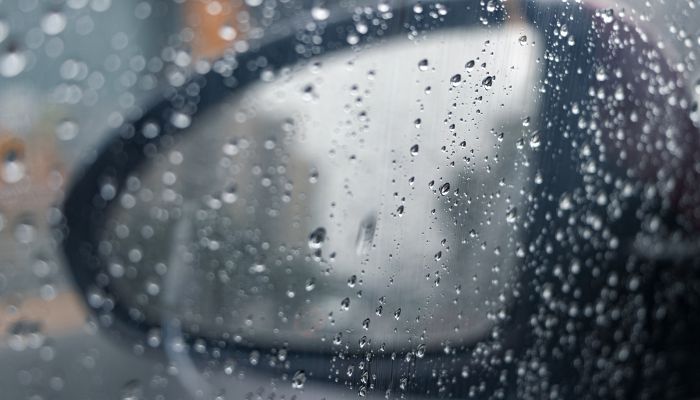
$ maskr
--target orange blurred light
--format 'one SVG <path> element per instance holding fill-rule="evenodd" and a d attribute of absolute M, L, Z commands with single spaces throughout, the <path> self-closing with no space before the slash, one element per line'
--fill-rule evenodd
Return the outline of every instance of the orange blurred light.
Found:
<path fill-rule="evenodd" d="M 239 35 L 236 16 L 242 7 L 237 2 L 229 0 L 187 0 L 185 10 L 185 17 L 186 25 L 194 31 L 194 38 L 192 44 L 193 55 L 197 58 L 206 58 L 211 59 L 220 57 L 224 52 Z"/>

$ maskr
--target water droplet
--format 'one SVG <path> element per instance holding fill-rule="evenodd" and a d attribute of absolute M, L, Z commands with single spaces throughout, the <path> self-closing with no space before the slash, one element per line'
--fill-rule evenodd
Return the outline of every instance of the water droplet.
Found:
<path fill-rule="evenodd" d="M 346 311 L 349 309 L 350 305 L 350 299 L 347 297 L 341 301 L 341 310 Z"/>
<path fill-rule="evenodd" d="M 237 36 L 237 30 L 232 26 L 228 24 L 223 24 L 225 25 L 220 26 L 218 30 L 218 36 L 222 39 L 229 42 L 235 40 Z"/>
<path fill-rule="evenodd" d="M 506 214 L 506 221 L 511 224 L 516 222 L 517 218 L 517 208 L 513 207 L 514 208 L 509 209 Z"/>
<path fill-rule="evenodd" d="M 361 385 L 359 388 L 358 392 L 358 396 L 361 397 L 366 397 L 367 395 L 367 388 L 365 385 Z"/>
<path fill-rule="evenodd" d="M 319 227 L 314 230 L 309 236 L 308 244 L 309 248 L 314 249 L 320 249 L 323 245 L 326 238 L 326 231 L 323 227 Z"/>
<path fill-rule="evenodd" d="M 342 336 L 343 336 L 342 332 L 338 332 L 334 337 L 333 340 L 333 344 L 337 346 L 338 345 L 342 344 Z"/>
<path fill-rule="evenodd" d="M 362 325 L 363 329 L 368 330 L 370 325 L 370 318 L 365 318 L 367 319 L 363 320 Z"/>
<path fill-rule="evenodd" d="M 126 382 L 123 387 L 122 386 L 121 395 L 120 400 L 144 400 L 142 385 L 140 381 L 136 379 Z"/>
<path fill-rule="evenodd" d="M 573 202 L 570 195 L 568 194 L 564 194 L 560 199 L 559 204 L 559 208 L 562 210 L 571 210 L 573 207 Z"/>
<path fill-rule="evenodd" d="M 564 24 L 559 28 L 559 32 L 561 37 L 567 37 L 569 33 L 568 28 L 569 27 L 565 24 Z"/>
<path fill-rule="evenodd" d="M 531 134 L 529 144 L 531 148 L 535 149 L 540 147 L 541 143 L 541 136 L 539 132 L 540 131 L 536 131 Z"/>
<path fill-rule="evenodd" d="M 429 68 L 429 62 L 427 59 L 423 59 L 418 62 L 418 69 L 421 71 L 427 71 Z"/>
<path fill-rule="evenodd" d="M 612 9 L 601 10 L 602 15 L 601 16 L 604 23 L 608 24 L 614 21 L 614 10 Z"/>
<path fill-rule="evenodd" d="M 619 101 L 623 101 L 625 97 L 624 90 L 622 86 L 618 86 L 620 87 L 617 87 L 614 93 L 614 96 L 615 100 Z"/>
<path fill-rule="evenodd" d="M 419 145 L 417 144 L 413 144 L 415 145 L 411 146 L 410 151 L 411 155 L 415 156 L 416 155 L 418 154 L 419 150 Z"/>
<path fill-rule="evenodd" d="M 418 358 L 422 358 L 425 356 L 426 348 L 425 344 L 419 344 L 416 351 L 416 355 Z"/>
<path fill-rule="evenodd" d="M 319 21 L 324 21 L 328 19 L 330 15 L 330 10 L 324 6 L 320 5 L 315 5 L 311 10 L 311 15 L 314 20 Z"/>
<path fill-rule="evenodd" d="M 401 308 L 398 308 L 394 313 L 394 315 L 393 313 L 395 319 L 398 320 L 400 318 L 401 312 Z"/>
<path fill-rule="evenodd" d="M 490 0 L 487 2 L 486 9 L 489 12 L 494 12 L 496 9 L 496 1 L 494 0 Z"/>
<path fill-rule="evenodd" d="M 292 378 L 291 385 L 292 383 L 292 388 L 297 389 L 303 389 L 306 379 L 305 371 L 303 370 L 297 370 L 294 374 Z"/>
<path fill-rule="evenodd" d="M 79 126 L 76 121 L 70 120 L 64 120 L 58 124 L 55 131 L 56 135 L 58 139 L 64 141 L 68 141 L 74 139 L 78 135 L 79 131 Z"/>
<path fill-rule="evenodd" d="M 527 45 L 527 41 L 528 39 L 526 35 L 521 35 L 518 40 L 519 44 L 522 46 L 523 46 Z"/>
<path fill-rule="evenodd" d="M 606 80 L 607 80 L 607 74 L 604 68 L 602 67 L 598 67 L 600 68 L 597 68 L 595 76 L 597 81 L 602 82 Z"/>
<path fill-rule="evenodd" d="M 31 320 L 21 319 L 12 324 L 8 329 L 7 343 L 12 350 L 19 351 L 23 351 L 28 348 L 37 349 L 41 347 L 45 340 L 45 336 L 42 330 L 41 322 Z"/>
<path fill-rule="evenodd" d="M 0 55 L 0 75 L 7 78 L 15 77 L 24 71 L 27 63 L 26 57 L 24 53 L 18 50 L 11 50 L 4 54 Z"/>
<path fill-rule="evenodd" d="M 488 88 L 492 87 L 493 83 L 493 78 L 492 76 L 488 76 L 482 80 L 482 85 L 486 88 Z"/>
<path fill-rule="evenodd" d="M 461 74 L 456 74 L 451 77 L 450 82 L 453 87 L 456 87 L 460 85 L 462 80 Z"/>
<path fill-rule="evenodd" d="M 231 184 L 222 192 L 221 199 L 224 203 L 231 204 L 236 202 L 237 198 L 237 188 L 235 184 Z"/>
<path fill-rule="evenodd" d="M 362 336 L 359 340 L 358 344 L 361 349 L 368 345 L 369 343 L 369 339 L 366 337 L 368 336 Z"/>
<path fill-rule="evenodd" d="M 355 44 L 359 43 L 359 36 L 353 33 L 351 33 L 347 35 L 346 39 L 347 43 L 351 45 L 357 45 Z"/>
<path fill-rule="evenodd" d="M 14 149 L 9 149 L 3 156 L 3 161 L 0 173 L 0 176 L 4 182 L 11 184 L 19 182 L 25 177 L 26 171 L 26 167 L 19 153 Z"/>
<path fill-rule="evenodd" d="M 254 366 L 259 364 L 260 358 L 260 353 L 257 351 L 252 351 L 249 355 L 249 360 L 250 364 Z"/>
<path fill-rule="evenodd" d="M 305 290 L 308 292 L 313 291 L 315 288 L 315 280 L 314 278 L 310 278 L 306 281 L 305 286 Z"/>
<path fill-rule="evenodd" d="M 356 239 L 356 255 L 361 256 L 368 254 L 372 246 L 375 234 L 376 226 L 376 216 L 372 213 L 363 219 L 359 226 L 358 233 Z"/>
<path fill-rule="evenodd" d="M 174 112 L 171 116 L 170 121 L 174 127 L 181 129 L 184 129 L 190 126 L 191 122 L 191 117 L 188 115 L 181 112 Z"/>
<path fill-rule="evenodd" d="M 41 27 L 44 32 L 48 35 L 56 35 L 60 33 L 64 30 L 66 26 L 67 20 L 65 15 L 59 12 L 50 12 L 43 17 L 41 21 Z"/>
<path fill-rule="evenodd" d="M 469 60 L 465 65 L 465 69 L 468 71 L 472 70 L 474 68 L 475 64 L 475 60 Z"/>
<path fill-rule="evenodd" d="M 445 183 L 439 188 L 440 194 L 445 195 L 449 193 L 450 191 L 450 185 L 449 183 Z"/>

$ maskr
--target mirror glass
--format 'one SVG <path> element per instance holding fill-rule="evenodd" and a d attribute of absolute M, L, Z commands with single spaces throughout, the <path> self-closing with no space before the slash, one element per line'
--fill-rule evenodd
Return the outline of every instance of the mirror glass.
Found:
<path fill-rule="evenodd" d="M 151 162 L 130 177 L 110 212 L 102 237 L 113 291 L 129 305 L 130 312 L 157 325 L 164 317 L 177 319 L 186 333 L 251 345 L 282 346 L 325 351 L 337 347 L 358 351 L 365 347 L 403 350 L 469 342 L 483 337 L 505 312 L 517 273 L 522 234 L 519 212 L 536 177 L 530 166 L 530 154 L 538 145 L 535 116 L 538 107 L 534 84 L 541 74 L 539 61 L 542 51 L 535 31 L 522 24 L 498 32 L 474 29 L 456 29 L 433 33 L 426 39 L 394 38 L 360 51 L 349 49 L 319 57 L 305 64 L 263 74 L 263 79 L 195 117 L 186 131 Z M 186 117 L 175 114 L 175 124 L 190 124 Z"/>

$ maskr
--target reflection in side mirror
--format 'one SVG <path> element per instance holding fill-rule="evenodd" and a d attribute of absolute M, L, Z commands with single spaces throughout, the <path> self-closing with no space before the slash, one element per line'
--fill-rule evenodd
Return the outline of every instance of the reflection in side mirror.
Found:
<path fill-rule="evenodd" d="M 517 252 L 522 240 L 517 211 L 524 207 L 523 196 L 532 184 L 530 165 L 537 107 L 530 90 L 539 75 L 536 61 L 542 50 L 535 46 L 516 46 L 508 52 L 498 51 L 496 44 L 512 40 L 509 30 L 498 34 L 455 28 L 416 45 L 398 38 L 360 53 L 349 51 L 327 55 L 310 65 L 289 69 L 226 99 L 194 122 L 187 133 L 126 180 L 126 189 L 108 213 L 101 239 L 109 244 L 108 271 L 114 293 L 156 326 L 166 311 L 181 322 L 183 330 L 212 339 L 224 339 L 256 346 L 290 346 L 301 350 L 379 348 L 394 351 L 410 350 L 417 343 L 430 347 L 468 342 L 484 337 L 508 304 L 508 289 L 516 277 Z"/>

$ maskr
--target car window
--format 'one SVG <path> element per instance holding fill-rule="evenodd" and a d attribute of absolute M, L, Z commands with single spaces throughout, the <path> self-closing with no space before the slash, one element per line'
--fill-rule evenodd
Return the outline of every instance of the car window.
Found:
<path fill-rule="evenodd" d="M 6 361 L 0 369 L 0 382 L 10 398 L 226 399 L 249 398 L 692 398 L 698 395 L 700 277 L 697 263 L 700 204 L 698 160 L 700 12 L 695 1 L 578 1 L 173 0 L 0 0 L 0 348 Z"/>

